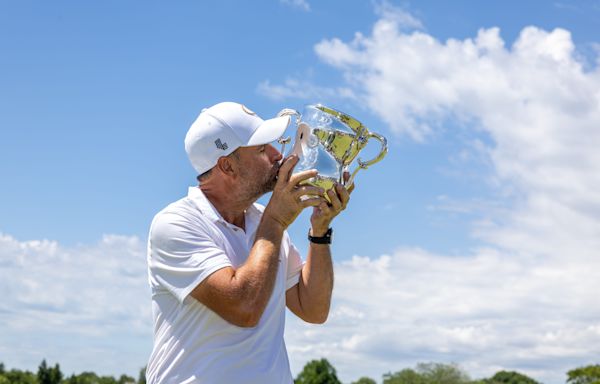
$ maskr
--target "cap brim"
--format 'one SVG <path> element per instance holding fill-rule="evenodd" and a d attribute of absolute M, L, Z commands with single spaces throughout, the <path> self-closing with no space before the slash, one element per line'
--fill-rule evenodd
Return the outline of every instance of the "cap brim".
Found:
<path fill-rule="evenodd" d="M 291 120 L 291 116 L 282 116 L 267 120 L 266 120 L 257 128 L 250 138 L 248 142 L 245 146 L 250 146 L 261 145 L 265 144 L 270 143 L 278 139 L 282 136 L 289 124 Z"/>

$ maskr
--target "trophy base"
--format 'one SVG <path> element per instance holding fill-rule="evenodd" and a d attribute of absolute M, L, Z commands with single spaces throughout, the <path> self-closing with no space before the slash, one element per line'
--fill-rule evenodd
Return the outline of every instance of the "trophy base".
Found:
<path fill-rule="evenodd" d="M 301 182 L 301 184 L 315 186 L 323 189 L 325 192 L 323 196 L 330 202 L 329 198 L 326 192 L 331 189 L 333 189 L 335 184 L 338 182 L 337 178 L 325 176 L 318 175 L 314 177 L 305 181 Z"/>

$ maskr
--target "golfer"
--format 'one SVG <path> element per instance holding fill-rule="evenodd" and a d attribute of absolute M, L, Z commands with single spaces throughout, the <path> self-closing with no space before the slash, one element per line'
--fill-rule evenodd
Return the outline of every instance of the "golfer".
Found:
<path fill-rule="evenodd" d="M 316 170 L 293 173 L 298 159 L 295 155 L 285 159 L 270 143 L 279 138 L 290 123 L 290 116 L 263 120 L 241 103 L 223 102 L 202 111 L 185 136 L 185 148 L 190 161 L 198 175 L 199 186 L 190 187 L 187 196 L 167 206 L 155 216 L 150 227 L 147 258 L 154 325 L 153 348 L 146 371 L 147 383 L 222 383 L 293 384 L 284 338 L 285 307 L 308 323 L 325 323 L 329 313 L 333 283 L 332 257 L 330 251 L 332 235 L 331 222 L 348 204 L 350 194 L 341 184 L 328 191 L 301 183 L 317 174 Z M 304 209 L 312 206 L 308 236 L 310 245 L 304 262 L 286 230 Z M 273 192 L 266 207 L 255 202 L 267 192 Z M 328 194 L 329 202 L 322 196 Z"/>

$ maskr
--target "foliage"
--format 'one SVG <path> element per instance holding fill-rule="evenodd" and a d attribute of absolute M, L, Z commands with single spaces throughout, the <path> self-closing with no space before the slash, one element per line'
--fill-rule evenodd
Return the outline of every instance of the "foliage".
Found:
<path fill-rule="evenodd" d="M 146 368 L 148 367 L 144 367 L 140 370 L 139 374 L 137 384 L 146 384 Z"/>
<path fill-rule="evenodd" d="M 572 384 L 600 384 L 600 365 L 589 365 L 584 367 L 580 367 L 569 371 L 567 374 L 567 383 Z"/>
<path fill-rule="evenodd" d="M 92 372 L 84 372 L 79 375 L 73 375 L 66 380 L 63 384 L 136 384 L 135 378 L 125 375 L 121 375 L 118 380 L 111 376 L 99 376 Z"/>
<path fill-rule="evenodd" d="M 389 373 L 383 375 L 383 384 L 425 384 L 426 382 L 423 376 L 412 369 L 404 369 L 393 374 Z"/>
<path fill-rule="evenodd" d="M 495 375 L 488 379 L 483 380 L 484 383 L 489 384 L 501 384 L 499 383 L 508 384 L 540 384 L 537 381 L 527 376 L 517 372 L 513 371 L 498 371 Z"/>
<path fill-rule="evenodd" d="M 516 371 L 499 371 L 492 377 L 476 381 L 472 381 L 467 374 L 454 364 L 420 363 L 413 369 L 408 368 L 392 373 L 383 374 L 383 384 L 541 384 L 535 380 Z M 137 381 L 132 377 L 123 374 L 117 379 L 111 376 L 99 376 L 93 372 L 84 372 L 64 379 L 58 363 L 51 367 L 44 359 L 38 368 L 37 374 L 16 369 L 7 370 L 4 364 L 0 361 L 0 384 L 146 384 L 146 366 L 140 370 Z M 342 384 L 337 376 L 336 370 L 325 358 L 318 360 L 313 360 L 307 363 L 294 382 L 296 384 Z M 568 371 L 567 384 L 600 384 L 600 364 L 581 367 Z M 351 384 L 376 384 L 376 381 L 368 377 L 362 377 Z"/>
<path fill-rule="evenodd" d="M 49 367 L 44 359 L 40 365 L 38 369 L 37 375 L 37 379 L 39 384 L 60 384 L 62 380 L 63 376 L 58 363 L 53 367 Z"/>
<path fill-rule="evenodd" d="M 388 373 L 383 376 L 383 384 L 467 384 L 471 382 L 470 377 L 454 364 L 424 363 L 417 364 L 416 370 L 410 369 L 405 369 L 394 374 Z"/>
<path fill-rule="evenodd" d="M 0 384 L 146 384 L 145 375 L 145 367 L 140 372 L 140 376 L 137 382 L 133 377 L 126 375 L 122 375 L 117 379 L 111 376 L 99 376 L 92 372 L 84 372 L 78 375 L 74 374 L 67 378 L 63 378 L 63 374 L 58 363 L 51 368 L 44 359 L 39 366 L 37 374 L 31 372 L 14 369 L 7 371 L 4 364 L 0 362 Z"/>
<path fill-rule="evenodd" d="M 38 384 L 38 381 L 36 375 L 29 371 L 24 371 L 12 369 L 3 373 L 1 377 L 0 384 L 4 378 L 8 383 L 15 384 Z"/>
<path fill-rule="evenodd" d="M 361 377 L 361 378 L 351 384 L 377 384 L 376 381 L 368 377 Z"/>
<path fill-rule="evenodd" d="M 303 371 L 299 373 L 299 374 L 294 382 L 296 384 L 342 384 L 337 377 L 335 368 L 324 358 L 319 360 L 312 360 L 305 365 Z"/>

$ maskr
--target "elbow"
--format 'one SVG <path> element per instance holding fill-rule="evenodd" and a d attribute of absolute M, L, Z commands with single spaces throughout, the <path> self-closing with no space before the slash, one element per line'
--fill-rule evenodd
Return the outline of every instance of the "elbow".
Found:
<path fill-rule="evenodd" d="M 254 306 L 239 306 L 236 314 L 233 319 L 229 319 L 229 322 L 237 326 L 244 328 L 251 328 L 256 327 L 259 323 L 263 313 L 264 309 L 261 309 Z"/>
<path fill-rule="evenodd" d="M 328 313 L 323 314 L 325 315 L 316 316 L 311 323 L 314 324 L 323 324 L 327 321 L 328 317 Z"/>
<path fill-rule="evenodd" d="M 256 327 L 259 323 L 261 317 L 254 314 L 247 314 L 240 317 L 236 325 L 243 328 L 252 328 Z"/>
<path fill-rule="evenodd" d="M 304 320 L 309 323 L 314 324 L 323 324 L 327 321 L 329 313 L 328 309 L 327 311 L 318 312 L 309 314 L 309 315 L 304 317 Z"/>

